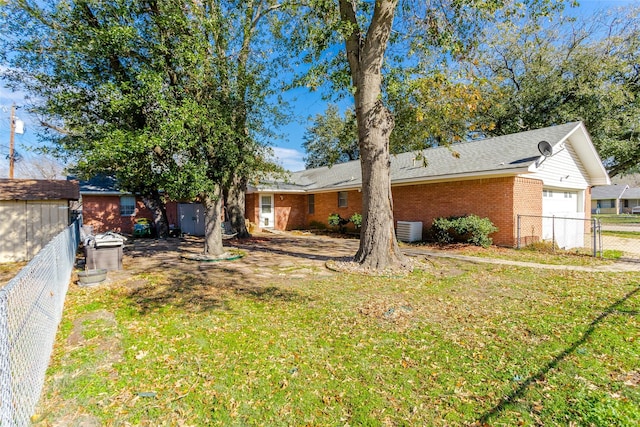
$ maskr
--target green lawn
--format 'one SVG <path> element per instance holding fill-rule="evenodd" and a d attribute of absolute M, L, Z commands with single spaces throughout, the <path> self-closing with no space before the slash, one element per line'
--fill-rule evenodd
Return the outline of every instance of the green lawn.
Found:
<path fill-rule="evenodd" d="M 612 214 L 605 214 L 597 215 L 595 214 L 591 217 L 595 219 L 600 219 L 602 224 L 640 224 L 640 214 L 622 214 L 618 215 Z"/>
<path fill-rule="evenodd" d="M 613 231 L 603 230 L 601 234 L 606 235 L 620 237 L 634 239 L 640 239 L 640 232 L 632 231 Z"/>
<path fill-rule="evenodd" d="M 475 257 L 510 260 L 514 261 L 556 265 L 587 266 L 595 267 L 610 264 L 612 260 L 594 257 L 589 249 L 583 248 L 579 248 L 568 250 L 564 250 L 552 247 L 550 243 L 545 242 L 525 247 L 520 249 L 492 246 L 485 248 L 466 244 L 441 246 L 436 244 L 422 242 L 415 244 L 400 243 L 402 248 L 418 248 L 423 247 L 433 250 L 444 250 L 448 253 L 452 253 Z"/>
<path fill-rule="evenodd" d="M 437 259 L 428 271 L 401 278 L 378 278 L 344 275 L 322 280 L 285 280 L 250 288 L 216 281 L 214 273 L 205 283 L 195 275 L 184 277 L 170 270 L 132 277 L 129 287 L 114 285 L 89 289 L 71 286 L 39 414 L 33 419 L 45 426 L 64 419 L 69 424 L 93 416 L 105 425 L 330 426 L 488 425 L 497 426 L 534 425 L 638 425 L 640 421 L 640 283 L 637 274 L 583 273 L 473 264 Z M 177 279 L 182 290 L 175 293 Z"/>

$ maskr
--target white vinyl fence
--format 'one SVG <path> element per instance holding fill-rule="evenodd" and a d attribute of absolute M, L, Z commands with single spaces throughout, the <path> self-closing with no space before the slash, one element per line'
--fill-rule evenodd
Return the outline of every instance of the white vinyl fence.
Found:
<path fill-rule="evenodd" d="M 0 289 L 0 426 L 28 426 L 40 396 L 62 311 L 74 263 L 79 241 L 79 219 L 51 240 L 4 288 Z"/>

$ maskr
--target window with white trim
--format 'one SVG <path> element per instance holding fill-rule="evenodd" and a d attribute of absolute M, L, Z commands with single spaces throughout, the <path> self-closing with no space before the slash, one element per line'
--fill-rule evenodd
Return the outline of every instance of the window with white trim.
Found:
<path fill-rule="evenodd" d="M 120 196 L 120 216 L 134 216 L 136 208 L 136 201 L 135 196 Z"/>

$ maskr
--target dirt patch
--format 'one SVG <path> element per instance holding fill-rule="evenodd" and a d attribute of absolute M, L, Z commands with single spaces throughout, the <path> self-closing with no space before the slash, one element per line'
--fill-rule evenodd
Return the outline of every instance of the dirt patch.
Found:
<path fill-rule="evenodd" d="M 14 262 L 10 263 L 4 263 L 0 264 L 0 288 L 4 287 L 8 282 L 16 276 L 19 272 L 27 263 L 25 262 Z"/>
<path fill-rule="evenodd" d="M 640 386 L 640 371 L 636 371 L 634 372 L 630 372 L 622 376 L 622 380 L 626 386 L 632 387 L 636 387 Z"/>
<path fill-rule="evenodd" d="M 67 340 L 67 342 L 72 349 L 76 349 L 84 347 L 89 348 L 97 354 L 96 360 L 100 360 L 101 363 L 94 368 L 97 370 L 111 370 L 112 365 L 123 360 L 124 353 L 116 319 L 114 314 L 105 310 L 100 310 L 88 313 L 74 320 L 73 324 L 73 328 Z"/>
<path fill-rule="evenodd" d="M 358 312 L 365 317 L 372 318 L 382 322 L 387 322 L 394 325 L 399 329 L 403 330 L 409 327 L 417 313 L 415 308 L 408 302 L 400 299 L 381 298 L 377 298 L 366 301 L 358 308 Z"/>

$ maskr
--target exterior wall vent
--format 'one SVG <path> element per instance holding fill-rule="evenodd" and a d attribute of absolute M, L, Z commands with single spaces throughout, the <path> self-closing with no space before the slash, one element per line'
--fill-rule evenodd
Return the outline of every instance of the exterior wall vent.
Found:
<path fill-rule="evenodd" d="M 413 242 L 422 240 L 422 229 L 423 223 L 419 222 L 397 221 L 397 225 L 396 234 L 398 240 L 405 242 Z"/>

